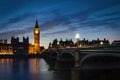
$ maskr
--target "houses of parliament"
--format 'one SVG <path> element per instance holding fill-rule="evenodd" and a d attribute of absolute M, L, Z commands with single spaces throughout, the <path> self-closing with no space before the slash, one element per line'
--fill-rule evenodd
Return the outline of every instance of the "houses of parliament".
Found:
<path fill-rule="evenodd" d="M 11 43 L 7 43 L 7 40 L 2 40 L 1 38 L 0 43 L 0 55 L 9 54 L 19 54 L 17 55 L 21 54 L 25 54 L 23 55 L 28 54 L 40 54 L 41 53 L 40 40 L 40 30 L 39 25 L 37 19 L 35 24 L 34 31 L 34 44 L 35 45 L 29 44 L 29 37 L 23 37 L 23 42 L 21 42 L 19 41 L 19 37 L 11 37 Z"/>

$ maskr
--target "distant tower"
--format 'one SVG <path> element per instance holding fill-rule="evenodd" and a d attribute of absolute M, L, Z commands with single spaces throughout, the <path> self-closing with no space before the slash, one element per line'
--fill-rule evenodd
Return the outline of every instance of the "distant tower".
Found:
<path fill-rule="evenodd" d="M 40 53 L 40 30 L 39 25 L 37 19 L 36 22 L 34 29 L 34 51 L 35 55 L 36 53 Z"/>

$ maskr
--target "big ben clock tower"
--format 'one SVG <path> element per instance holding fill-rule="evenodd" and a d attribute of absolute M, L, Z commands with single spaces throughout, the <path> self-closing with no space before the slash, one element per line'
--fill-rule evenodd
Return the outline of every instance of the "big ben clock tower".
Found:
<path fill-rule="evenodd" d="M 39 25 L 37 19 L 36 22 L 34 29 L 34 52 L 35 54 L 40 53 L 40 30 Z"/>

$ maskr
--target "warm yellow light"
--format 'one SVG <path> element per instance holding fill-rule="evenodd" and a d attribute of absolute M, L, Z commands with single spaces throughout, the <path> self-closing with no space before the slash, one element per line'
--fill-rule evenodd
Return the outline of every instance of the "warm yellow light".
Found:
<path fill-rule="evenodd" d="M 100 44 L 103 45 L 103 42 L 101 40 Z"/>
<path fill-rule="evenodd" d="M 57 45 L 59 45 L 59 41 L 58 40 Z"/>
<path fill-rule="evenodd" d="M 79 46 L 82 47 L 81 43 Z"/>
<path fill-rule="evenodd" d="M 36 29 L 35 33 L 38 34 L 38 31 Z"/>
<path fill-rule="evenodd" d="M 34 54 L 37 54 L 37 52 L 34 52 Z"/>

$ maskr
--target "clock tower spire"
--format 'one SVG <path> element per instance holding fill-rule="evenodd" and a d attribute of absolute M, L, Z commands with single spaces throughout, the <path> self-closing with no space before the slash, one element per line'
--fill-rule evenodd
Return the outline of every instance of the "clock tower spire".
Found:
<path fill-rule="evenodd" d="M 36 20 L 36 23 L 34 29 L 34 52 L 35 54 L 40 53 L 40 30 L 38 22 L 38 20 Z"/>
<path fill-rule="evenodd" d="M 36 20 L 35 28 L 39 28 L 38 20 Z"/>

